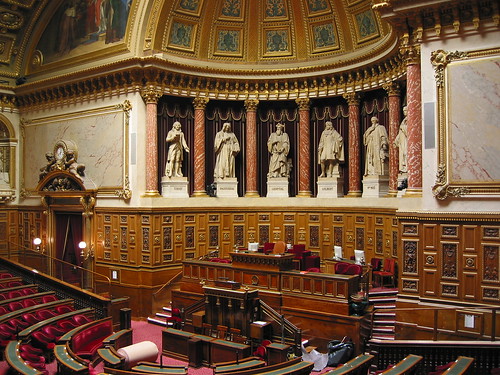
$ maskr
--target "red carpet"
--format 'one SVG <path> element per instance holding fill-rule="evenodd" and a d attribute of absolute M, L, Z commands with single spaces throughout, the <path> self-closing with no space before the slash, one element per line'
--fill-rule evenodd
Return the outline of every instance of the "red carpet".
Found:
<path fill-rule="evenodd" d="M 146 321 L 132 321 L 133 335 L 133 343 L 136 343 L 144 341 L 153 341 L 156 345 L 161 353 L 161 334 L 163 327 L 156 325 L 147 323 Z M 212 375 L 214 370 L 204 367 L 196 369 L 189 367 L 188 372 L 189 375 Z M 187 365 L 187 362 L 186 362 L 163 356 L 162 359 L 164 365 Z M 47 365 L 47 369 L 50 375 L 57 374 L 57 365 L 55 359 L 53 362 Z M 5 360 L 0 361 L 0 375 L 4 375 L 6 373 L 8 366 Z M 102 371 L 103 367 L 102 363 L 97 365 L 95 369 L 98 375 Z M 319 372 L 313 372 L 313 374 L 322 374 L 332 369 L 333 368 L 326 368 Z M 160 357 L 158 357 L 156 362 L 160 363 Z"/>

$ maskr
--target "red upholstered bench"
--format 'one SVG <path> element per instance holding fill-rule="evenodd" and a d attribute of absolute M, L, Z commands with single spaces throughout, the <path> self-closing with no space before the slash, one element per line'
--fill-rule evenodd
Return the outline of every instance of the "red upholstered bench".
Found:
<path fill-rule="evenodd" d="M 73 335 L 71 339 L 71 349 L 79 357 L 87 359 L 92 359 L 96 355 L 97 351 L 102 345 L 104 339 L 113 333 L 112 322 L 111 320 L 107 320 L 94 325 L 89 326 L 88 328 Z"/>

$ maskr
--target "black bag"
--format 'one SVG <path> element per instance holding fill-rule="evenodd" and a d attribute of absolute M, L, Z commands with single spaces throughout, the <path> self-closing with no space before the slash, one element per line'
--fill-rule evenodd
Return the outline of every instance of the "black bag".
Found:
<path fill-rule="evenodd" d="M 345 363 L 351 359 L 354 351 L 354 346 L 351 340 L 346 337 L 342 341 L 338 340 L 333 340 L 329 342 L 327 346 L 328 350 L 328 361 L 327 366 L 332 367 L 336 367 L 337 365 Z"/>

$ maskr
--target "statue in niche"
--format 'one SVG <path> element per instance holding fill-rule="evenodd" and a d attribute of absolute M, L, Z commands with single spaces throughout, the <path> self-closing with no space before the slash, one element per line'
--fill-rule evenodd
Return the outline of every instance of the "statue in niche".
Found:
<path fill-rule="evenodd" d="M 284 125 L 279 122 L 276 126 L 276 131 L 270 135 L 267 144 L 268 150 L 271 154 L 269 166 L 268 178 L 289 177 L 291 167 L 291 163 L 287 158 L 290 148 L 290 143 L 288 135 L 284 130 Z"/>
<path fill-rule="evenodd" d="M 403 110 L 404 117 L 400 124 L 399 131 L 393 142 L 394 146 L 397 147 L 399 151 L 398 155 L 399 159 L 399 174 L 407 173 L 408 169 L 407 168 L 407 143 L 408 139 L 407 134 L 407 107 L 404 105 Z"/>
<path fill-rule="evenodd" d="M 334 129 L 331 121 L 327 121 L 325 124 L 325 128 L 321 135 L 318 147 L 318 162 L 321 167 L 321 173 L 320 177 L 330 177 L 339 176 L 339 163 L 344 161 L 343 137 Z"/>
<path fill-rule="evenodd" d="M 235 157 L 240 151 L 240 146 L 237 138 L 231 129 L 231 125 L 229 122 L 225 122 L 221 130 L 216 134 L 214 148 L 216 155 L 216 162 L 214 172 L 214 179 L 223 179 L 226 177 L 235 177 Z"/>
<path fill-rule="evenodd" d="M 165 172 L 165 176 L 170 177 L 183 177 L 182 170 L 183 152 L 184 150 L 189 153 L 189 147 L 188 147 L 183 133 L 181 129 L 181 125 L 179 121 L 174 121 L 172 128 L 168 133 L 166 138 L 166 142 L 171 144 L 170 145 L 168 150 L 167 159 Z"/>
<path fill-rule="evenodd" d="M 388 139 L 387 132 L 384 126 L 380 125 L 377 117 L 373 116 L 371 120 L 372 125 L 365 131 L 363 138 L 366 148 L 365 169 L 364 176 L 379 175 L 387 175 L 387 169 L 385 165 L 388 154 Z"/>

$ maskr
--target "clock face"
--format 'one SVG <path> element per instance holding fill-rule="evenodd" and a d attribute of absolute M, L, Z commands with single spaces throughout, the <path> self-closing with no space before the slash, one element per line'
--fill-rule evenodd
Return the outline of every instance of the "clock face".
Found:
<path fill-rule="evenodd" d="M 64 148 L 62 146 L 58 146 L 55 152 L 55 155 L 54 155 L 57 160 L 62 160 L 64 158 L 65 154 Z"/>

